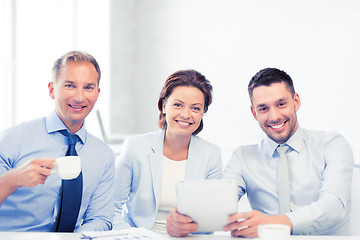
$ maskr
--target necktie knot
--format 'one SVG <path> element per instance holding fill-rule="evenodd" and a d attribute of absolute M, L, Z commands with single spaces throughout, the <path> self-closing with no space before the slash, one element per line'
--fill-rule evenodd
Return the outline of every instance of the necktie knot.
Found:
<path fill-rule="evenodd" d="M 278 146 L 276 150 L 277 150 L 277 152 L 281 155 L 286 153 L 289 147 L 290 146 L 285 145 L 282 145 Z"/>
<path fill-rule="evenodd" d="M 75 145 L 77 141 L 78 137 L 76 134 L 69 134 L 68 137 L 68 144 L 71 145 Z"/>
<path fill-rule="evenodd" d="M 75 145 L 79 137 L 75 134 L 71 134 L 71 133 L 64 129 L 65 130 L 60 130 L 59 132 L 63 135 L 67 137 L 68 145 Z"/>
<path fill-rule="evenodd" d="M 66 154 L 68 156 L 77 156 L 77 153 L 75 147 L 77 141 L 79 137 L 75 134 L 72 134 L 70 133 L 66 130 L 61 130 L 60 133 L 67 137 L 67 143 L 69 146 L 68 150 Z"/>

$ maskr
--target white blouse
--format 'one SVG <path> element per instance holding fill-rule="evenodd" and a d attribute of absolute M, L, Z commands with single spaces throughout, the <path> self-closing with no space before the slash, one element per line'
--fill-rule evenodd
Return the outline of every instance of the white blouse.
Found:
<path fill-rule="evenodd" d="M 185 179 L 186 164 L 187 160 L 175 161 L 163 156 L 162 181 L 162 189 L 161 194 L 158 211 L 154 226 L 153 226 L 152 230 L 159 233 L 166 233 L 166 219 L 169 214 L 170 210 L 176 206 L 176 183 Z"/>

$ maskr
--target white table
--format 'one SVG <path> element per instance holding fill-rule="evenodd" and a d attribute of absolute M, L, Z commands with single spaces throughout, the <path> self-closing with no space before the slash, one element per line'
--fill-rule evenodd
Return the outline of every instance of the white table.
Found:
<path fill-rule="evenodd" d="M 0 232 L 0 240 L 81 240 L 81 233 L 59 233 L 37 232 Z M 167 236 L 169 239 L 173 239 L 182 240 L 180 239 L 189 240 L 216 240 L 245 239 L 243 238 L 233 238 L 226 233 L 217 233 L 214 235 L 190 235 L 186 237 L 182 238 L 175 238 Z M 360 240 L 360 236 L 291 236 L 290 240 Z"/>

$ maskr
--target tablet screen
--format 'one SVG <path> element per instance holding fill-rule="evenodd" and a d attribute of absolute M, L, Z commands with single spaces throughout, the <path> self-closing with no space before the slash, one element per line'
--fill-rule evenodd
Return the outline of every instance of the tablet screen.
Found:
<path fill-rule="evenodd" d="M 227 219 L 229 215 L 237 212 L 238 208 L 238 201 L 237 184 L 235 180 L 185 180 L 177 183 L 177 200 L 178 212 L 191 217 L 194 221 L 198 223 L 199 228 L 198 232 L 207 232 L 222 231 L 224 226 L 227 224 Z"/>

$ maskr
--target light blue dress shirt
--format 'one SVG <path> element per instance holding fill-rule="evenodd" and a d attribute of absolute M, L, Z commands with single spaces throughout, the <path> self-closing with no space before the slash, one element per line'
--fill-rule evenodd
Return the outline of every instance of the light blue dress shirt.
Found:
<path fill-rule="evenodd" d="M 286 214 L 293 224 L 293 234 L 332 235 L 348 235 L 351 204 L 350 194 L 353 168 L 353 155 L 351 147 L 342 136 L 334 132 L 328 132 L 312 131 L 299 128 L 295 134 L 285 143 L 289 145 L 287 155 L 289 166 L 291 212 Z M 267 137 L 257 145 L 242 146 L 235 150 L 232 157 L 224 171 L 224 178 L 233 178 L 238 180 L 239 186 L 239 198 L 246 193 L 252 209 L 271 215 L 279 215 L 279 209 L 277 185 L 277 169 L 280 161 L 280 157 L 276 150 L 278 144 Z"/>
<path fill-rule="evenodd" d="M 135 227 L 142 227 L 151 229 L 154 225 L 161 197 L 162 183 L 163 146 L 165 130 L 157 130 L 159 131 L 131 137 L 126 140 L 119 158 L 116 163 L 116 172 L 114 192 L 115 215 L 114 222 L 114 229 L 119 229 L 130 226 Z M 197 136 L 192 136 L 190 141 L 185 173 L 185 179 L 217 179 L 222 177 L 222 166 L 221 153 L 219 147 Z"/>
<path fill-rule="evenodd" d="M 108 230 L 112 229 L 113 209 L 113 185 L 115 169 L 114 162 L 114 154 L 111 149 L 100 140 L 88 133 L 84 126 L 76 133 L 80 139 L 76 145 L 76 150 L 81 159 L 83 178 L 83 191 L 81 207 L 76 225 L 75 231 L 90 230 Z M 66 137 L 57 131 L 67 128 L 54 111 L 46 117 L 30 121 L 3 131 L 0 135 L 0 175 L 9 170 L 17 167 L 34 158 L 42 158 L 46 157 L 53 158 L 64 156 L 68 148 Z M 61 179 L 56 173 L 52 173 L 47 179 L 44 184 L 29 188 L 22 186 L 6 199 L 0 207 L 0 231 L 54 231 L 59 210 Z"/>

